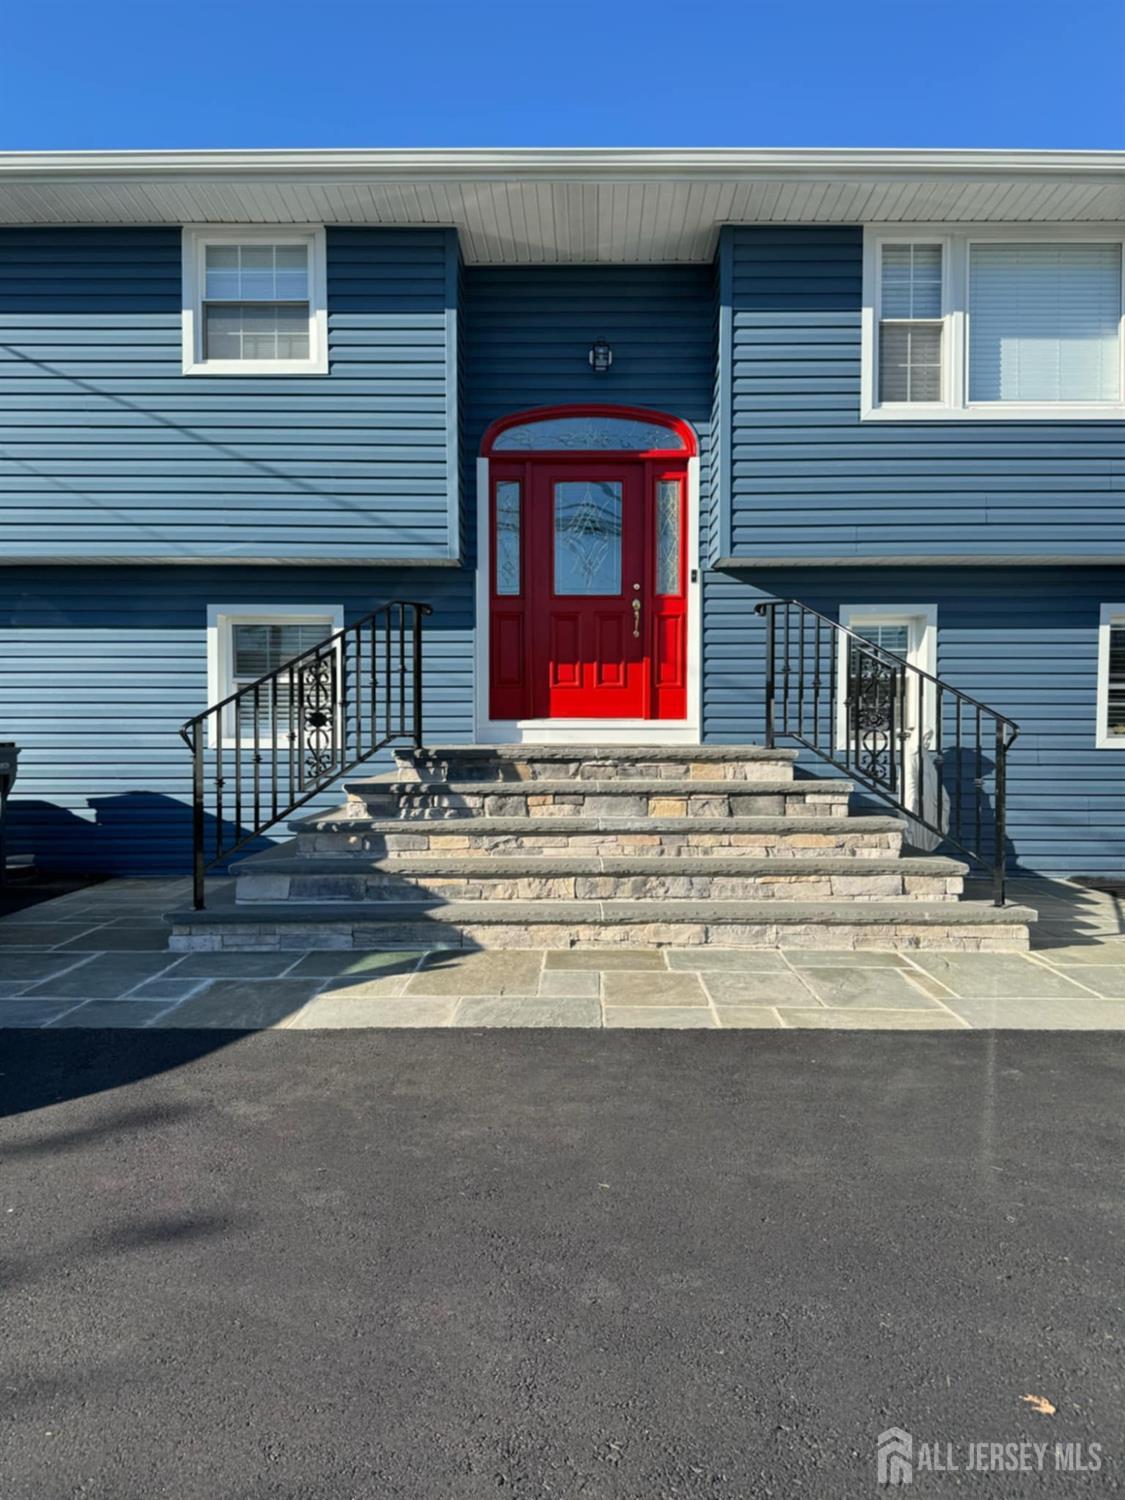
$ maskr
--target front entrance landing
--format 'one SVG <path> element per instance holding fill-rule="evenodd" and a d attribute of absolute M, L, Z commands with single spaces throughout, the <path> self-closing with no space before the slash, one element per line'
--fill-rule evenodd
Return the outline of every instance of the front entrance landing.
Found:
<path fill-rule="evenodd" d="M 35 891 L 14 889 L 0 927 L 0 1027 L 167 1027 L 223 1029 L 574 1027 L 932 1030 L 1003 1028 L 1125 1030 L 1125 919 L 1118 899 L 1059 881 L 1015 881 L 1012 896 L 1040 911 L 1031 952 L 665 948 L 533 949 L 500 952 L 376 951 L 169 952 L 162 912 L 188 899 L 188 882 L 117 880 L 14 909 Z"/>

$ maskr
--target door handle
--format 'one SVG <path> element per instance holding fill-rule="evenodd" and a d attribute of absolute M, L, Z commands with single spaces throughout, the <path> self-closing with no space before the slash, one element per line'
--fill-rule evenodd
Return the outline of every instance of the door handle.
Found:
<path fill-rule="evenodd" d="M 640 626 L 641 610 L 642 607 L 639 599 L 634 598 L 631 603 L 634 616 L 633 627 L 633 637 L 639 639 L 641 634 Z"/>

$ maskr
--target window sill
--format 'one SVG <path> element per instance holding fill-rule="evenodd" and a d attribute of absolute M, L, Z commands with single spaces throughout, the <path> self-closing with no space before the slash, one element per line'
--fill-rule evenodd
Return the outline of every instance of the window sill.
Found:
<path fill-rule="evenodd" d="M 926 422 L 966 422 L 981 421 L 1000 423 L 1032 421 L 1041 422 L 1110 422 L 1125 421 L 1125 403 L 1083 406 L 1078 404 L 1052 405 L 978 405 L 963 407 L 919 405 L 914 406 L 861 407 L 860 422 L 888 422 L 903 423 Z"/>
<path fill-rule="evenodd" d="M 183 375 L 228 377 L 237 376 L 258 378 L 264 376 L 309 376 L 328 375 L 329 369 L 327 357 L 323 359 L 295 360 L 196 361 L 184 360 L 182 371 Z"/>

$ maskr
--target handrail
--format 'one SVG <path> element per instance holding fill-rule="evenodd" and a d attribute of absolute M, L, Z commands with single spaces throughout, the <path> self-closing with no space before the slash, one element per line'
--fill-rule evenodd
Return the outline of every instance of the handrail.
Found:
<path fill-rule="evenodd" d="M 772 748 L 779 737 L 790 739 L 856 780 L 938 840 L 952 846 L 991 873 L 995 904 L 1005 904 L 1007 759 L 1020 727 L 1010 718 L 796 599 L 760 601 L 755 612 L 766 619 L 765 744 Z"/>
<path fill-rule="evenodd" d="M 394 599 L 187 720 L 178 731 L 192 756 L 193 905 L 203 909 L 205 872 L 223 861 L 390 743 L 407 741 L 422 747 L 422 619 L 432 613 L 430 605 Z M 210 839 L 206 823 L 209 811 L 214 822 Z"/>

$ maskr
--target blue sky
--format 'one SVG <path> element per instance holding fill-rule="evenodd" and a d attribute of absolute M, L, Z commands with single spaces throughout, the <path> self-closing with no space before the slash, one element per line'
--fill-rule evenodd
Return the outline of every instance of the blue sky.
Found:
<path fill-rule="evenodd" d="M 707 145 L 1125 148 L 1125 0 L 716 0 L 305 0 L 193 0 L 0 0 L 0 149 L 340 146 Z"/>

